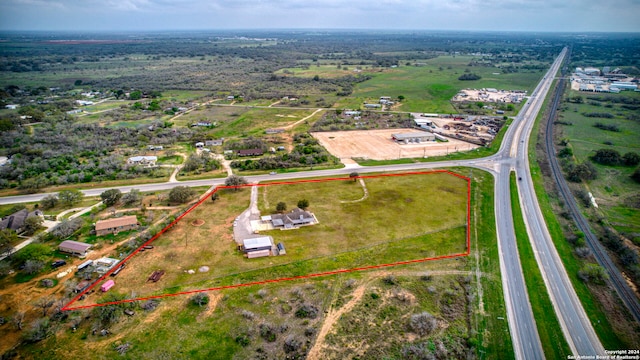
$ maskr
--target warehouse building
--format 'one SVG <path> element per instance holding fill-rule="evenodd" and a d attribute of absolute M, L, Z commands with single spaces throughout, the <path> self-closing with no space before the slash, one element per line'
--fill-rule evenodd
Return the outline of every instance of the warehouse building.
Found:
<path fill-rule="evenodd" d="M 406 144 L 428 142 L 434 142 L 436 139 L 434 134 L 430 132 L 411 132 L 409 133 L 400 133 L 392 134 L 392 139 L 400 144 Z"/>

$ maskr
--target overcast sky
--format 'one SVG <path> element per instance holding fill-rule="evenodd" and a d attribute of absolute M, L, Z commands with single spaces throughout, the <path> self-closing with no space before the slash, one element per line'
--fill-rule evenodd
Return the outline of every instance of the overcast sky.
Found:
<path fill-rule="evenodd" d="M 640 0 L 223 0 L 0 0 L 0 30 L 179 30 L 276 28 L 280 29 L 303 28 L 442 30 L 542 31 L 615 31 L 640 32 Z"/>

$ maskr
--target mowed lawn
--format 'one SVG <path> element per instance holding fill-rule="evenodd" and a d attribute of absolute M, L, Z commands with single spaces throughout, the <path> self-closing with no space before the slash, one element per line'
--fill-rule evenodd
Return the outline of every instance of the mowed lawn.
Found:
<path fill-rule="evenodd" d="M 306 198 L 310 203 L 309 210 L 315 214 L 320 223 L 316 225 L 288 231 L 273 230 L 262 234 L 273 236 L 275 242 L 283 242 L 287 250 L 287 256 L 247 259 L 237 249 L 232 234 L 232 224 L 235 218 L 249 206 L 250 189 L 220 191 L 220 199 L 215 202 L 207 200 L 154 242 L 155 249 L 136 255 L 116 279 L 116 292 L 128 294 L 134 291 L 140 296 L 204 288 L 313 273 L 461 253 L 466 251 L 467 182 L 447 173 L 365 179 L 369 195 L 365 200 L 361 183 L 350 180 L 260 187 L 259 204 L 262 215 L 274 213 L 277 202 L 283 201 L 293 208 L 299 199 Z M 147 278 L 156 269 L 164 270 L 166 275 L 157 283 L 146 282 Z M 206 222 L 201 226 L 195 226 L 191 223 L 199 218 Z M 200 266 L 209 266 L 209 272 L 197 272 Z M 186 270 L 195 270 L 196 274 L 188 274 Z M 87 301 L 97 301 L 97 296 Z"/>

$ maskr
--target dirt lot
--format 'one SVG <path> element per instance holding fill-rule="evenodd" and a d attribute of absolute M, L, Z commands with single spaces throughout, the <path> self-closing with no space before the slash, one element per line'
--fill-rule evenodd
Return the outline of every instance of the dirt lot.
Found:
<path fill-rule="evenodd" d="M 526 92 L 522 91 L 498 90 L 494 89 L 463 89 L 451 100 L 455 102 L 462 101 L 482 101 L 498 103 L 519 103 L 523 101 L 526 94 Z"/>
<path fill-rule="evenodd" d="M 401 145 L 394 142 L 391 138 L 392 133 L 421 132 L 419 130 L 411 129 L 388 129 L 386 130 L 365 130 L 330 132 L 317 132 L 312 134 L 330 153 L 342 159 L 359 158 L 379 160 L 386 160 L 402 158 L 413 158 L 427 156 L 438 156 L 457 151 L 467 151 L 479 147 L 460 140 L 453 139 L 449 139 L 449 142 L 439 142 Z"/>

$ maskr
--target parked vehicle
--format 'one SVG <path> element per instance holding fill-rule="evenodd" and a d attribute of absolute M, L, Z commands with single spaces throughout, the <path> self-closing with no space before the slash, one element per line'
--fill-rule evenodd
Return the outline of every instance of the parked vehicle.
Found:
<path fill-rule="evenodd" d="M 53 262 L 52 262 L 51 266 L 53 269 L 66 265 L 66 261 L 62 260 L 57 260 Z"/>

